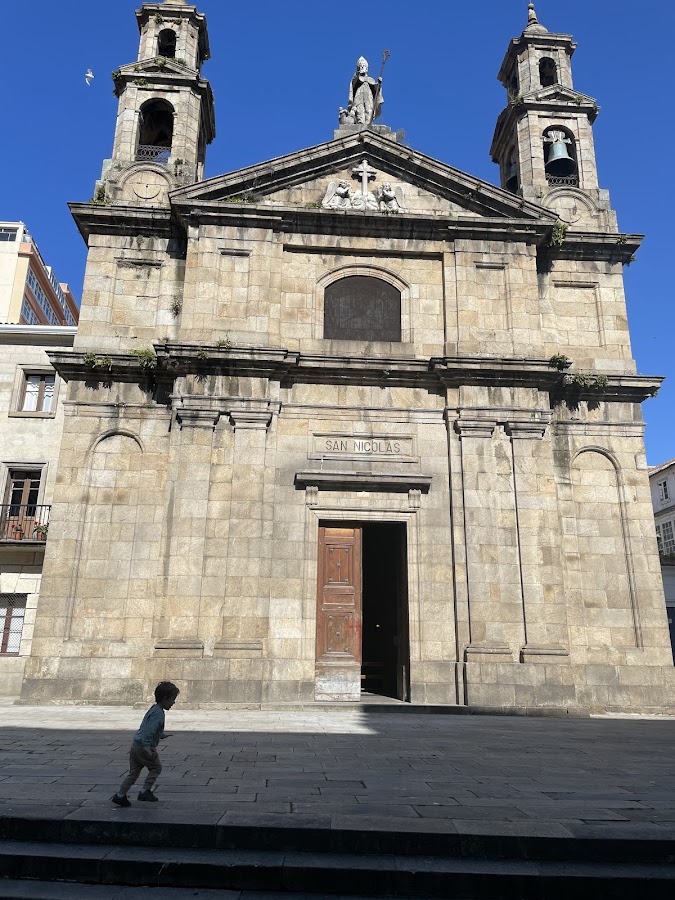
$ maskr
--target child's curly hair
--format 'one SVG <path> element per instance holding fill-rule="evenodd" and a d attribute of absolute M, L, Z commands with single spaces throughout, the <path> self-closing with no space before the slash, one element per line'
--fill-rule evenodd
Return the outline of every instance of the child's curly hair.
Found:
<path fill-rule="evenodd" d="M 159 703 L 163 700 L 178 696 L 180 692 L 179 688 L 176 685 L 169 681 L 163 681 L 158 684 L 154 692 L 155 701 Z"/>

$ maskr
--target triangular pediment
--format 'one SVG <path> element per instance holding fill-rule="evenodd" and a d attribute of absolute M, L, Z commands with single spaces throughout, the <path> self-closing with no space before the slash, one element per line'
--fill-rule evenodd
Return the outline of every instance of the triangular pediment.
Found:
<path fill-rule="evenodd" d="M 555 84 L 548 87 L 539 89 L 523 96 L 523 101 L 527 102 L 534 101 L 546 103 L 569 103 L 579 106 L 597 106 L 595 99 L 591 97 L 559 84 Z"/>
<path fill-rule="evenodd" d="M 138 61 L 134 63 L 123 66 L 118 70 L 119 75 L 132 79 L 141 79 L 146 76 L 156 77 L 161 74 L 170 74 L 193 78 L 195 77 L 195 70 L 173 58 L 157 57 Z"/>
<path fill-rule="evenodd" d="M 235 204 L 311 210 L 320 209 L 337 214 L 356 211 L 370 211 L 429 217 L 493 218 L 546 223 L 553 219 L 551 211 L 400 144 L 390 138 L 367 131 L 358 133 L 189 186 L 171 193 L 172 203 L 183 208 L 208 204 Z M 364 195 L 364 160 L 367 191 Z"/>

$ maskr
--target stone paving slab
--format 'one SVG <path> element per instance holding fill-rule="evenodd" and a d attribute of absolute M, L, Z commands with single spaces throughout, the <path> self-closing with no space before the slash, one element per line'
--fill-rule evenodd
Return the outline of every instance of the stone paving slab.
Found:
<path fill-rule="evenodd" d="M 172 736 L 159 747 L 164 768 L 157 790 L 159 804 L 134 804 L 129 811 L 113 807 L 109 798 L 127 770 L 129 744 L 143 711 L 122 707 L 46 707 L 0 706 L 0 815 L 68 820 L 121 822 L 125 820 L 209 825 L 260 822 L 287 828 L 313 821 L 328 824 L 359 822 L 355 827 L 388 829 L 393 820 L 407 830 L 500 831 L 515 834 L 581 834 L 583 828 L 602 825 L 603 833 L 623 837 L 649 829 L 665 840 L 675 837 L 675 720 L 666 719 L 484 717 L 355 712 L 294 712 L 173 710 L 167 714 L 167 730 Z"/>

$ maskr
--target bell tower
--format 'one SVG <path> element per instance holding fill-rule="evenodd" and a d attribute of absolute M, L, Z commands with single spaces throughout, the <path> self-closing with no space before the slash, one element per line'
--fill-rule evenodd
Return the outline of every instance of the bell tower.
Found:
<path fill-rule="evenodd" d="M 140 35 L 138 60 L 113 71 L 114 92 L 119 101 L 112 157 L 104 162 L 101 178 L 96 185 L 94 200 L 100 203 L 118 203 L 138 205 L 166 205 L 169 190 L 203 180 L 206 147 L 215 138 L 215 120 L 213 94 L 209 82 L 201 77 L 201 67 L 210 55 L 206 17 L 185 0 L 163 0 L 163 2 L 145 2 L 136 14 Z"/>
<path fill-rule="evenodd" d="M 538 20 L 534 4 L 529 2 L 528 23 L 521 36 L 511 41 L 498 76 L 507 93 L 507 106 L 499 116 L 490 152 L 494 162 L 500 166 L 500 186 L 513 193 L 553 209 L 568 226 L 582 230 L 617 231 L 616 217 L 610 206 L 608 192 L 599 188 L 592 126 L 600 109 L 593 98 L 574 90 L 571 60 L 577 45 L 569 34 L 551 34 Z"/>

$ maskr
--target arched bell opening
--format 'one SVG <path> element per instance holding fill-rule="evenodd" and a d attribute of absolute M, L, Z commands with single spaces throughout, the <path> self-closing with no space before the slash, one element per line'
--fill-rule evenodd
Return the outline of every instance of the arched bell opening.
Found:
<path fill-rule="evenodd" d="M 552 186 L 559 185 L 578 186 L 579 182 L 576 145 L 574 137 L 571 132 L 561 126 L 556 125 L 546 129 L 543 136 L 545 168 L 547 183 Z"/>
<path fill-rule="evenodd" d="M 171 153 L 174 125 L 174 110 L 170 103 L 161 99 L 155 99 L 147 102 L 141 108 L 139 116 L 139 137 L 136 155 L 136 160 L 151 160 L 161 163 L 167 163 Z"/>
<path fill-rule="evenodd" d="M 160 57 L 171 58 L 175 58 L 176 54 L 176 47 L 177 37 L 175 32 L 171 29 L 163 29 L 158 36 L 158 54 Z"/>
<path fill-rule="evenodd" d="M 504 186 L 506 190 L 514 194 L 518 192 L 519 186 L 517 155 L 515 148 L 513 148 L 508 155 L 505 172 Z"/>
<path fill-rule="evenodd" d="M 549 57 L 542 57 L 539 62 L 539 74 L 540 84 L 542 88 L 548 87 L 558 83 L 557 68 L 554 60 Z"/>

